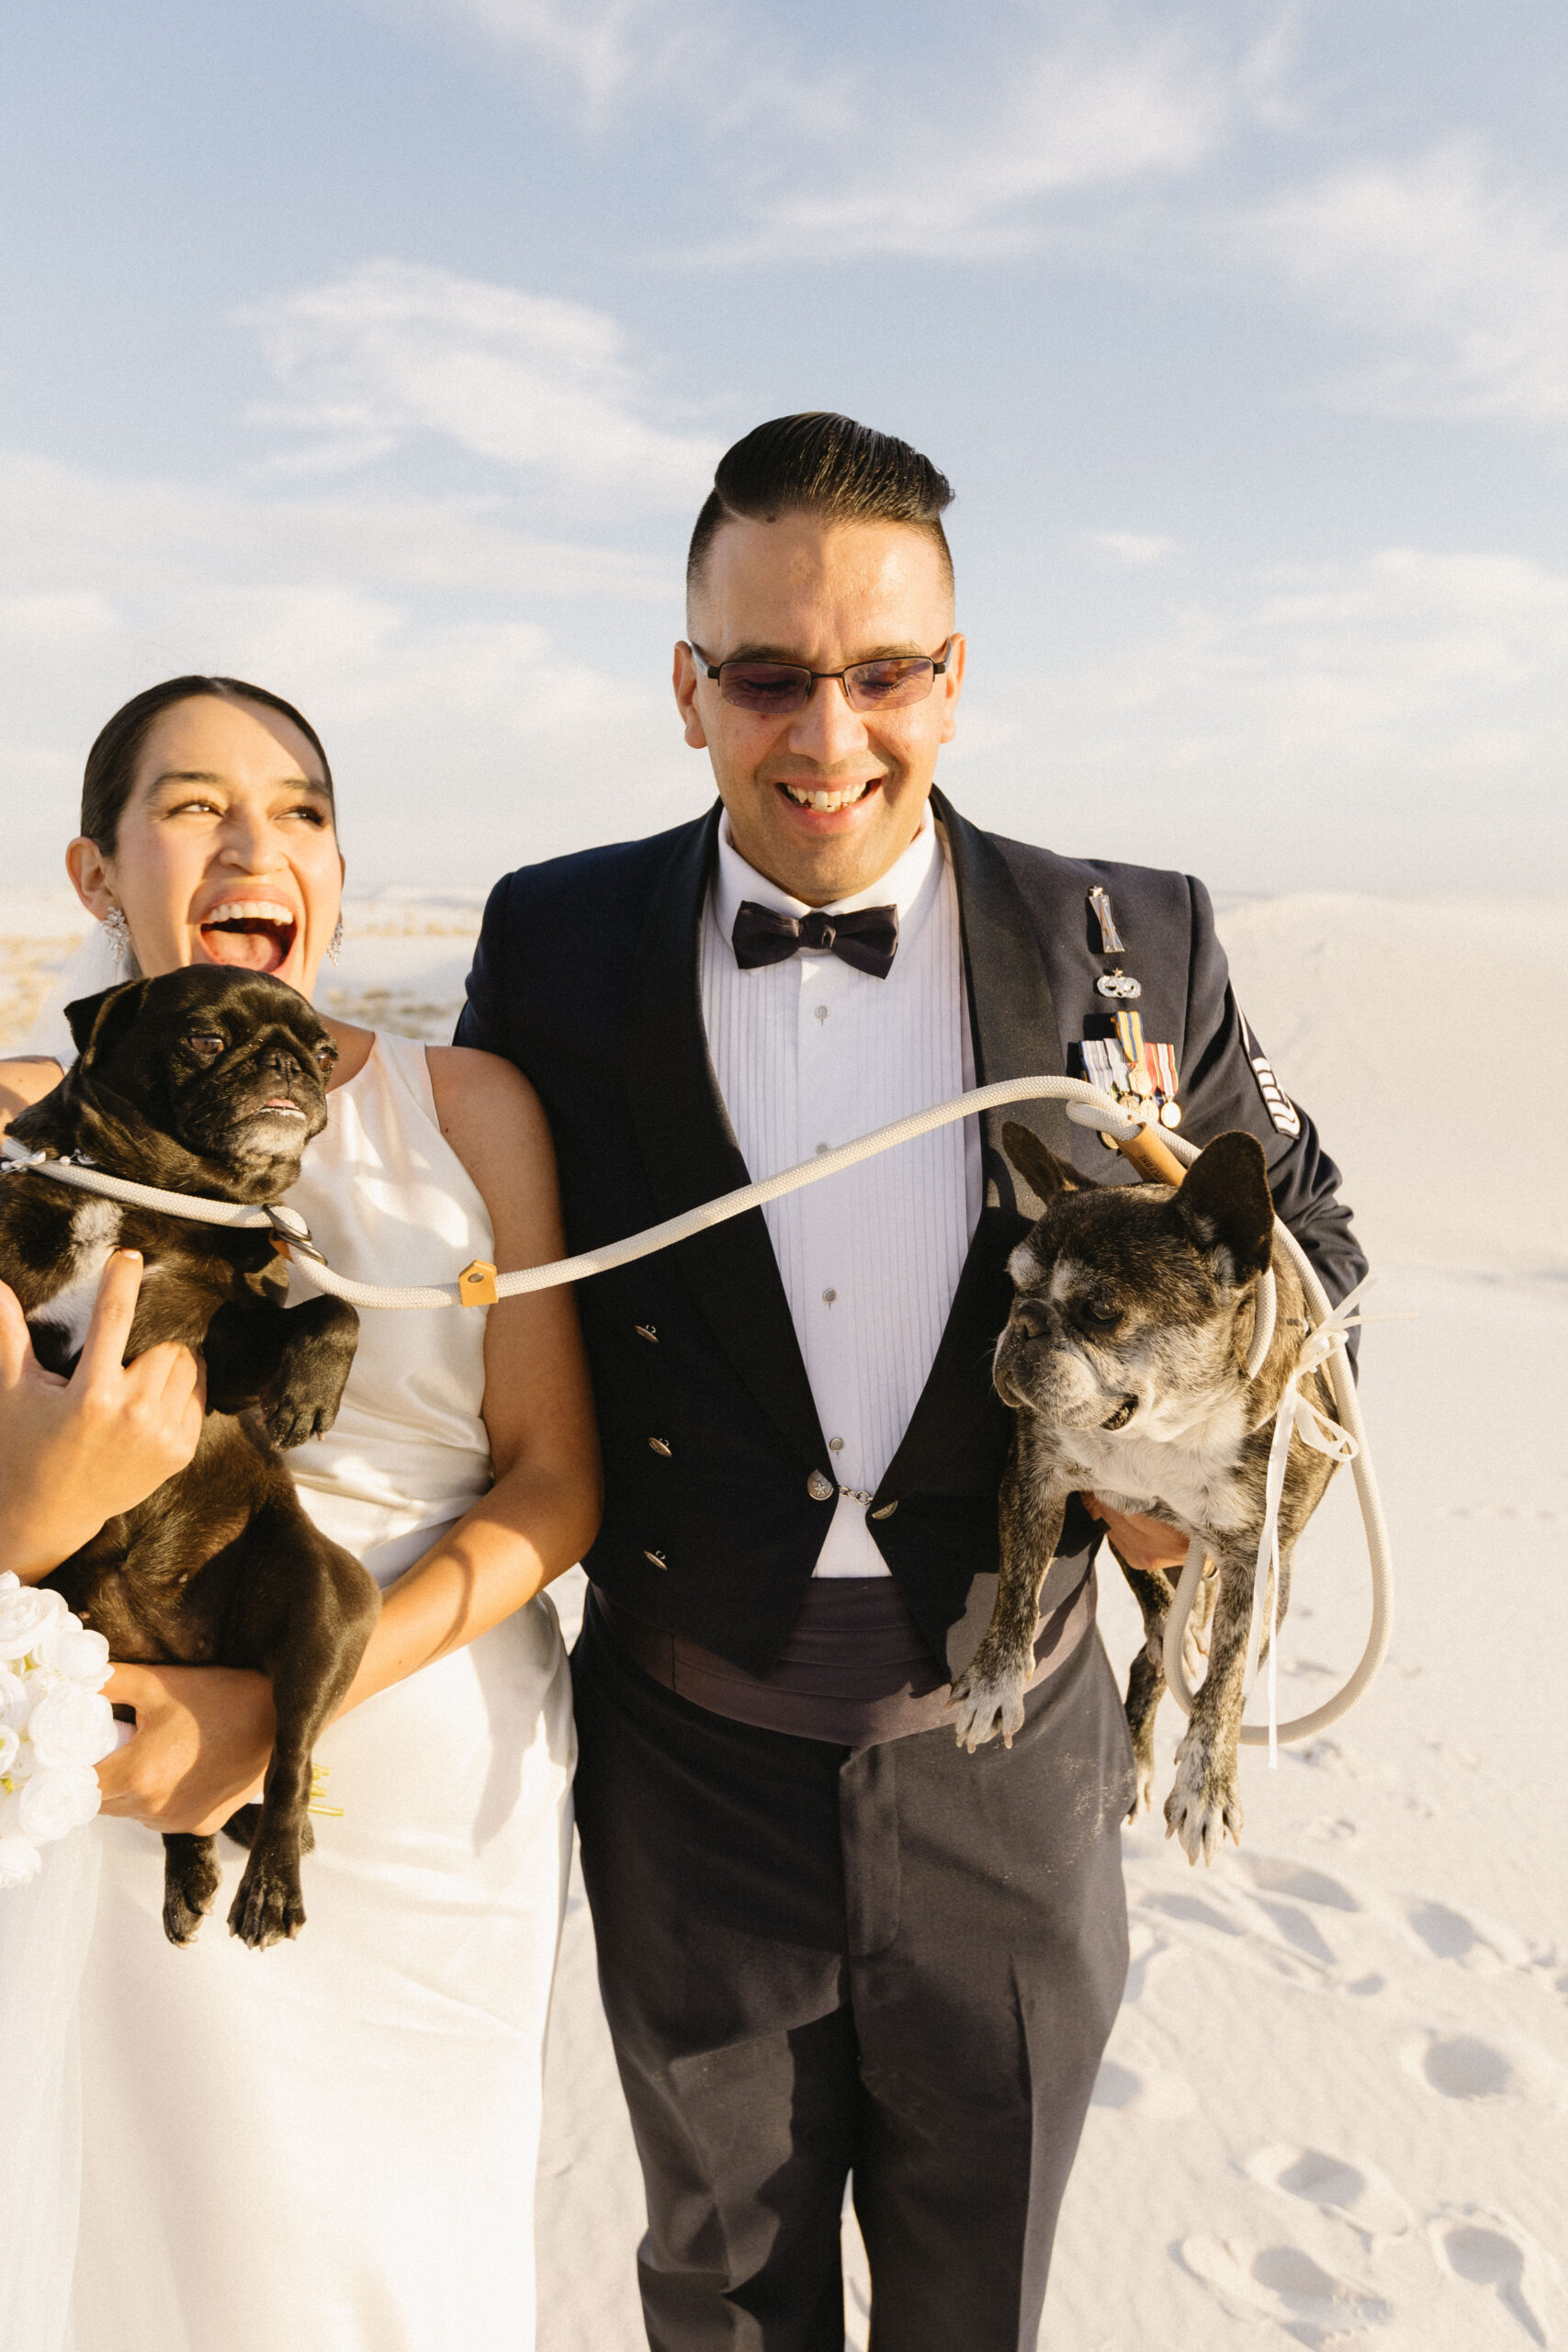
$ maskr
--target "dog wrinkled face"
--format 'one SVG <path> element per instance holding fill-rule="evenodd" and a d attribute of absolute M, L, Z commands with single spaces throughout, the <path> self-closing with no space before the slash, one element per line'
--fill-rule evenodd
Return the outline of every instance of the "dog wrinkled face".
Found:
<path fill-rule="evenodd" d="M 1102 1189 L 1087 1184 L 1030 1137 L 1008 1129 L 1009 1152 L 1047 1205 L 1043 1216 L 1009 1262 L 1016 1297 L 993 1360 L 995 1386 L 1004 1402 L 1064 1428 L 1116 1430 L 1136 1423 L 1164 1436 L 1175 1433 L 1240 1377 L 1235 1340 L 1238 1311 L 1269 1257 L 1272 1216 L 1262 1150 L 1248 1136 L 1222 1136 L 1201 1155 L 1178 1193 L 1161 1186 Z"/>
<path fill-rule="evenodd" d="M 291 988 L 266 976 L 189 966 L 67 1007 L 84 1078 L 133 1105 L 150 1125 L 220 1171 L 222 1189 L 250 1202 L 276 1199 L 297 1180 L 304 1147 L 326 1124 L 326 1082 L 338 1054 L 333 1039 L 306 1000 Z"/>

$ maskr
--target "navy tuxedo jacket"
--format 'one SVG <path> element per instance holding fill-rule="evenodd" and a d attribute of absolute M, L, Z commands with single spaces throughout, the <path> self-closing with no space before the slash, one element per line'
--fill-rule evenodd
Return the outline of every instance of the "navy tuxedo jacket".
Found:
<path fill-rule="evenodd" d="M 812 1472 L 833 1470 L 761 1214 L 759 1210 L 579 1288 L 606 1471 L 604 1523 L 584 1563 L 592 1578 L 628 1610 L 761 1674 L 774 1664 L 802 1604 L 833 1508 L 807 1492 Z M 489 901 L 456 1040 L 511 1058 L 538 1090 L 555 1135 L 569 1247 L 573 1253 L 624 1237 L 764 1174 L 746 1169 L 716 1084 L 700 1013 L 699 922 L 716 857 L 717 806 L 705 818 L 656 837 L 525 866 L 498 883 Z M 1201 884 L 1171 872 L 1065 858 L 978 831 L 933 793 L 952 854 L 964 942 L 977 1081 L 1069 1072 L 1068 1051 L 1110 1010 L 1094 983 L 1110 966 L 1087 892 L 1098 883 L 1111 890 L 1146 1036 L 1175 1047 L 1186 1136 L 1198 1142 L 1245 1127 L 1264 1143 L 1277 1208 L 1310 1253 L 1331 1298 L 1342 1296 L 1365 1270 L 1332 1165 L 1304 1113 L 1294 1136 L 1280 1132 L 1266 1103 Z M 972 1609 L 972 1587 L 998 1568 L 997 1497 L 1010 1427 L 988 1377 L 992 1347 L 1010 1307 L 1006 1260 L 1039 1209 L 1000 1148 L 1003 1117 L 1027 1124 L 1061 1156 L 1103 1182 L 1131 1181 L 1132 1170 L 1055 1102 L 1035 1102 L 985 1119 L 985 1204 L 937 1355 L 911 1420 L 871 1507 L 871 1531 L 925 1639 L 944 1661 L 949 1630 Z M 1075 1504 L 1044 1601 L 1080 1578 L 1093 1524 Z"/>

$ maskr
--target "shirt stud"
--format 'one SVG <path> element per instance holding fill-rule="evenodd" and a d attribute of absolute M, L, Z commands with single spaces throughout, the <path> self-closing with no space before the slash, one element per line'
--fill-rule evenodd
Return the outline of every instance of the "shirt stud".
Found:
<path fill-rule="evenodd" d="M 836 1301 L 837 1294 L 836 1289 L 830 1287 L 824 1290 L 821 1295 L 822 1301 L 829 1306 Z"/>
<path fill-rule="evenodd" d="M 845 1442 L 841 1436 L 835 1436 L 829 1440 L 829 1451 L 836 1453 L 843 1450 Z"/>

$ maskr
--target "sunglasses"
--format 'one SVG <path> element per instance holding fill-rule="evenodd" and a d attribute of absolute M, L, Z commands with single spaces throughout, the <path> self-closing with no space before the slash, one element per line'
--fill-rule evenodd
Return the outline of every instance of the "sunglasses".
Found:
<path fill-rule="evenodd" d="M 717 682 L 722 700 L 738 708 L 776 716 L 792 716 L 806 707 L 818 681 L 838 680 L 852 709 L 866 714 L 909 707 L 928 698 L 937 677 L 946 673 L 952 640 L 950 637 L 937 657 L 891 656 L 858 663 L 836 673 L 815 673 L 804 665 L 750 659 L 728 660 L 714 665 L 699 646 L 692 645 L 709 679 Z"/>

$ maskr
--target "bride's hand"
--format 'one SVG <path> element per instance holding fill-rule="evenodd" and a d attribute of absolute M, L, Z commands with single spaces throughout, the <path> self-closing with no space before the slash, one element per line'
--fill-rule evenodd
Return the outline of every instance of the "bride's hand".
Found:
<path fill-rule="evenodd" d="M 25 1317 L 13 1291 L 0 1283 L 0 1557 L 27 1582 L 35 1582 L 95 1535 L 108 1518 L 134 1507 L 190 1461 L 201 1432 L 205 1374 L 190 1350 L 169 1342 L 153 1346 L 127 1365 L 123 1361 L 143 1272 L 138 1253 L 118 1250 L 107 1260 L 78 1364 L 69 1382 L 41 1367 L 34 1355 Z"/>
<path fill-rule="evenodd" d="M 163 1833 L 215 1834 L 242 1804 L 260 1796 L 262 1778 L 271 1753 L 276 1724 L 268 1678 L 245 1668 L 117 1665 L 105 1691 L 110 1701 L 135 1709 L 136 1732 L 129 1743 L 97 1767 L 104 1812 L 137 1819 Z"/>

